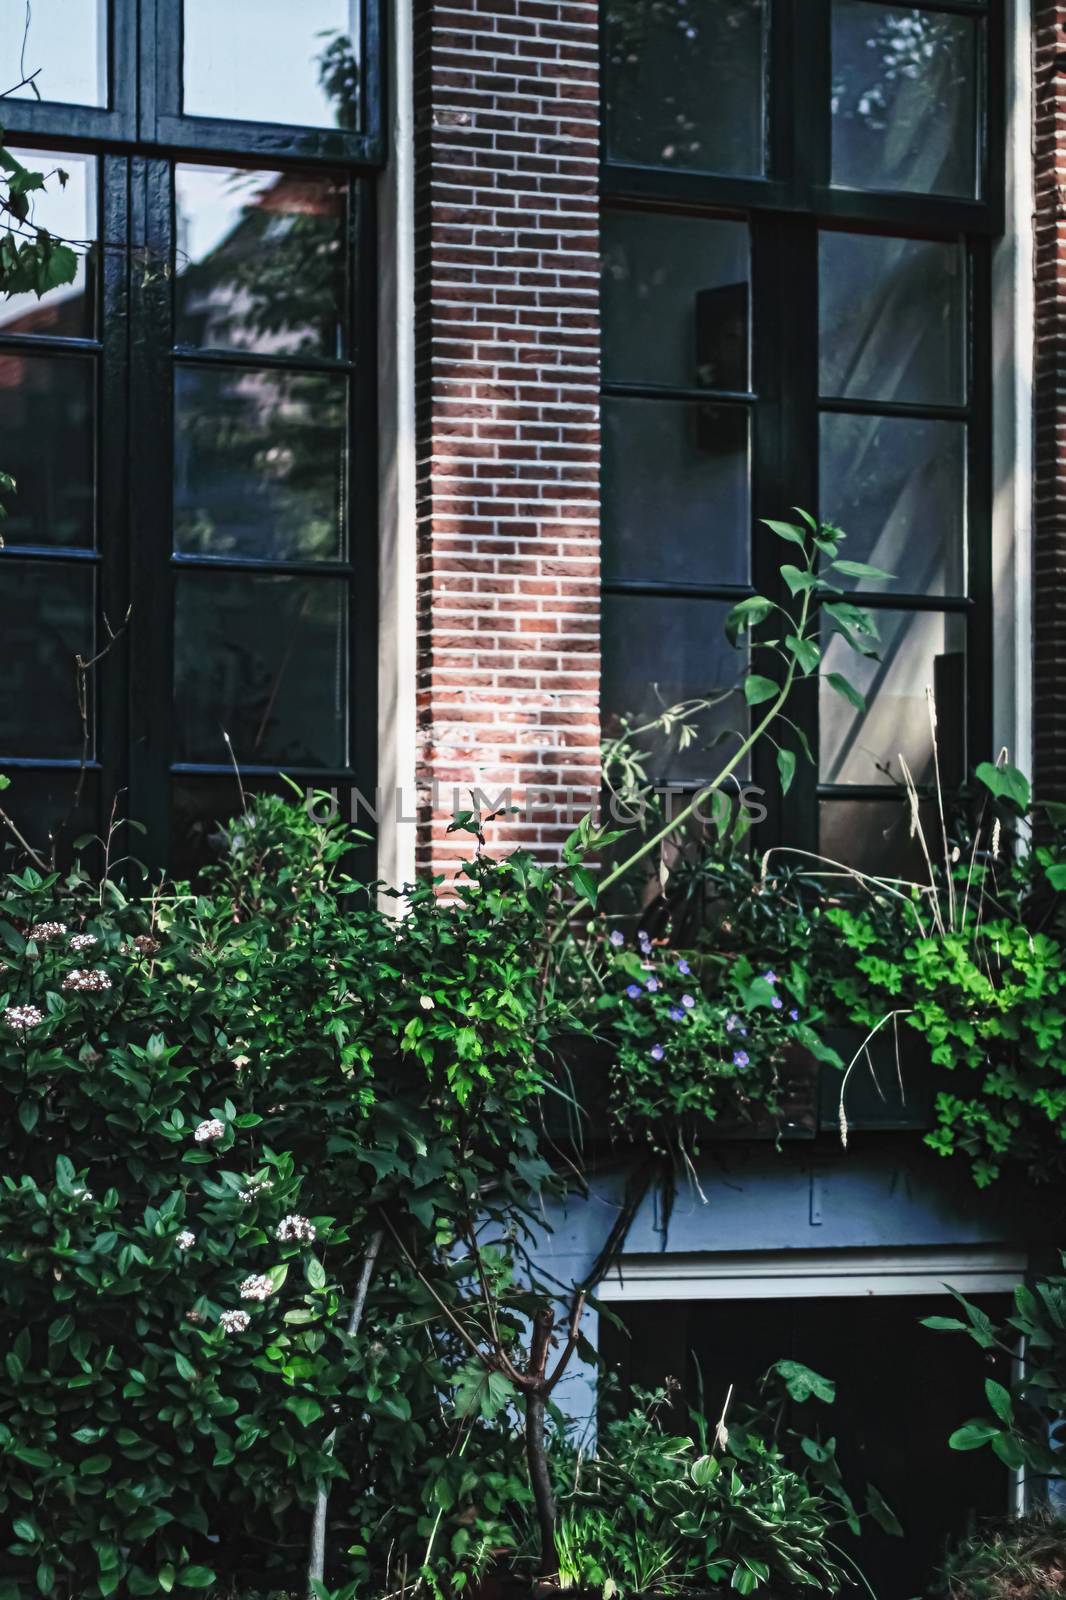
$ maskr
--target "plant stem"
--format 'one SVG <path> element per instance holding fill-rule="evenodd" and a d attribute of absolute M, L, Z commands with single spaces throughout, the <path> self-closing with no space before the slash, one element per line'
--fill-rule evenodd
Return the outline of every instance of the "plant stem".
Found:
<path fill-rule="evenodd" d="M 313 1600 L 315 1583 L 322 1585 L 324 1578 L 328 1506 L 330 1495 L 330 1482 L 326 1480 L 319 1483 L 312 1525 L 308 1565 L 308 1600 Z M 378 1229 L 371 1237 L 366 1248 L 346 1330 L 349 1336 L 354 1338 L 360 1327 L 371 1279 L 383 1239 L 383 1230 Z M 327 1439 L 325 1449 L 327 1454 L 332 1454 L 337 1434 L 335 1427 Z"/>

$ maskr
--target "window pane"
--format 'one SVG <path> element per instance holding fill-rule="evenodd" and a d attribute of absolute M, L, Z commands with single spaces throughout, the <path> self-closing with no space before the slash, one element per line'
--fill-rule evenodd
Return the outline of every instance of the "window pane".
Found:
<path fill-rule="evenodd" d="M 0 356 L 0 466 L 16 480 L 17 492 L 4 498 L 8 516 L 2 527 L 7 544 L 89 546 L 94 538 L 94 395 L 95 363 L 89 359 L 15 354 Z"/>
<path fill-rule="evenodd" d="M 750 248 L 746 223 L 620 211 L 604 217 L 603 289 L 604 374 L 609 381 L 737 390 L 748 388 Z"/>
<path fill-rule="evenodd" d="M 46 188 L 31 197 L 30 224 L 85 246 L 97 239 L 97 163 L 94 157 L 76 153 L 21 149 L 14 152 L 23 165 L 46 176 Z M 0 332 L 68 337 L 92 337 L 95 331 L 95 266 L 85 250 L 80 248 L 74 282 L 49 290 L 39 299 L 33 292 L 19 293 L 0 300 Z M 60 184 L 57 168 L 68 174 L 65 186 Z"/>
<path fill-rule="evenodd" d="M 246 573 L 186 572 L 178 576 L 175 628 L 175 705 L 176 759 L 183 761 L 223 762 L 228 758 L 222 730 L 229 734 L 239 763 L 344 767 L 347 753 L 347 581 Z"/>
<path fill-rule="evenodd" d="M 178 346 L 239 349 L 274 354 L 301 353 L 334 358 L 344 353 L 345 249 L 345 186 L 331 177 L 225 168 L 178 165 L 175 170 L 176 239 L 175 258 L 175 336 Z"/>
<path fill-rule="evenodd" d="M 61 759 L 78 758 L 82 752 L 82 727 L 77 707 L 75 658 L 79 653 L 87 660 L 93 653 L 94 572 L 91 565 L 22 561 L 4 556 L 0 570 L 0 632 L 4 656 L 4 691 L 0 698 L 0 756 Z"/>
<path fill-rule="evenodd" d="M 108 103 L 107 68 L 107 0 L 33 0 L 32 7 L 19 0 L 5 0 L 0 6 L 0 58 L 7 81 L 4 87 L 18 97 L 72 104 L 103 107 Z M 11 86 L 23 77 L 32 77 L 32 82 L 12 90 Z"/>
<path fill-rule="evenodd" d="M 211 367 L 182 364 L 175 374 L 175 546 L 179 552 L 281 559 L 342 558 L 345 540 L 346 379 L 324 375 L 249 368 Z"/>
<path fill-rule="evenodd" d="M 894 575 L 899 592 L 961 595 L 966 592 L 966 428 L 960 423 L 907 418 L 825 414 L 820 419 L 822 516 L 843 529 L 848 537 L 841 556 L 871 563 Z"/>
<path fill-rule="evenodd" d="M 835 0 L 832 27 L 832 181 L 839 186 L 973 197 L 977 192 L 978 20 L 966 16 L 871 4 L 864 0 Z"/>
<path fill-rule="evenodd" d="M 928 881 L 928 869 L 924 862 L 919 839 L 911 836 L 910 805 L 905 795 L 901 792 L 898 798 L 879 800 L 832 798 L 823 799 L 819 805 L 819 850 L 823 855 L 869 874 Z M 939 840 L 939 827 L 933 802 L 925 801 L 919 808 L 927 841 Z M 941 851 L 933 857 L 940 860 Z"/>
<path fill-rule="evenodd" d="M 184 0 L 183 110 L 187 114 L 297 126 L 357 128 L 361 125 L 359 7 L 353 0 L 225 0 Z"/>
<path fill-rule="evenodd" d="M 901 752 L 916 783 L 925 785 L 934 781 L 932 733 L 926 695 L 927 687 L 936 695 L 943 781 L 950 786 L 960 779 L 958 752 L 964 750 L 964 707 L 963 676 L 965 625 L 962 617 L 931 612 L 909 613 L 878 610 L 875 614 L 881 637 L 878 662 L 857 655 L 837 634 L 824 642 L 824 672 L 839 672 L 865 695 L 868 709 L 864 717 L 830 687 L 824 677 L 819 681 L 821 777 L 827 783 L 888 784 L 902 781 Z"/>
<path fill-rule="evenodd" d="M 698 584 L 748 582 L 750 539 L 747 410 L 741 406 L 723 406 L 681 401 L 608 398 L 603 401 L 605 566 L 608 577 Z"/>
<path fill-rule="evenodd" d="M 826 231 L 820 238 L 820 390 L 822 395 L 931 405 L 964 403 L 966 396 L 965 353 L 965 255 L 959 244 Z"/>
<path fill-rule="evenodd" d="M 620 734 L 625 718 L 633 728 L 657 717 L 664 709 L 695 698 L 715 698 L 718 703 L 697 715 L 698 739 L 680 755 L 676 736 L 641 735 L 638 745 L 649 752 L 648 777 L 655 780 L 690 781 L 712 778 L 738 746 L 734 736 L 715 745 L 714 740 L 729 729 L 747 729 L 747 715 L 742 693 L 737 687 L 746 667 L 746 655 L 730 647 L 723 628 L 731 605 L 721 601 L 610 595 L 604 599 L 602 717 L 608 738 Z"/>
<path fill-rule="evenodd" d="M 640 164 L 744 175 L 762 175 L 764 158 L 764 0 L 704 0 L 697 6 L 685 0 L 608 0 L 605 14 L 606 136 L 609 159 Z"/>

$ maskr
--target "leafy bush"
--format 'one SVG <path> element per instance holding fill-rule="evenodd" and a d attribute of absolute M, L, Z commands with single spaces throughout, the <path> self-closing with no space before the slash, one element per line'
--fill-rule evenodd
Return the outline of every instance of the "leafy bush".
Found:
<path fill-rule="evenodd" d="M 521 855 L 501 864 L 478 855 L 450 903 L 425 886 L 411 892 L 409 916 L 393 920 L 343 870 L 351 841 L 278 801 L 261 800 L 227 832 L 227 859 L 201 892 L 165 890 L 133 902 L 114 881 L 13 871 L 0 884 L 0 935 L 6 948 L 0 1000 L 0 1252 L 0 1332 L 7 1378 L 0 1387 L 0 1503 L 11 1530 L 0 1570 L 0 1594 L 74 1597 L 291 1587 L 304 1593 L 310 1514 L 328 1487 L 333 1578 L 362 1585 L 423 1564 L 452 1581 L 510 1538 L 510 1505 L 529 1496 L 507 1436 L 471 1417 L 456 1456 L 454 1394 L 465 1352 L 441 1307 L 461 1306 L 472 1267 L 455 1252 L 462 1219 L 500 1217 L 512 1236 L 549 1172 L 537 1151 L 539 977 L 535 945 L 553 890 L 553 877 Z M 368 1277 L 360 1338 L 354 1308 Z"/>
<path fill-rule="evenodd" d="M 1066 1523 L 1045 1511 L 978 1534 L 962 1543 L 948 1555 L 930 1590 L 931 1600 L 1059 1600 L 1066 1592 Z"/>

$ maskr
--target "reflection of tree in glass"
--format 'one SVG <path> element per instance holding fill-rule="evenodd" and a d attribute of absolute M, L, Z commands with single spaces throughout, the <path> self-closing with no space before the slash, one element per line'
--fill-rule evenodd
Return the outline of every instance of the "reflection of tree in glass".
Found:
<path fill-rule="evenodd" d="M 676 0 L 609 0 L 605 18 L 608 144 L 615 158 L 727 172 L 755 172 L 762 167 L 763 0 L 719 0 L 713 4 Z"/>
<path fill-rule="evenodd" d="M 361 84 L 359 62 L 350 37 L 338 33 L 330 41 L 319 58 L 319 84 L 334 106 L 338 128 L 355 129 L 359 127 L 360 91 Z"/>
<path fill-rule="evenodd" d="M 835 23 L 831 107 L 836 127 L 834 174 L 838 179 L 944 192 L 972 192 L 974 74 L 976 69 L 972 20 L 948 13 L 890 10 L 862 3 L 841 6 Z M 857 165 L 862 171 L 838 170 L 842 161 L 845 168 Z"/>

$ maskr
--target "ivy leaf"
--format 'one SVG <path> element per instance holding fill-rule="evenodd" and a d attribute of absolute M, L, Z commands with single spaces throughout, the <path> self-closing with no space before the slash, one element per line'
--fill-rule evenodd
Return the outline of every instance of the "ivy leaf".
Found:
<path fill-rule="evenodd" d="M 808 570 L 801 569 L 791 564 L 783 564 L 780 569 L 781 575 L 789 587 L 790 593 L 794 596 L 803 591 L 818 587 L 821 581 L 816 574 Z"/>
<path fill-rule="evenodd" d="M 181 1569 L 177 1576 L 177 1580 L 180 1585 L 187 1588 L 198 1589 L 209 1588 L 216 1580 L 216 1573 L 211 1569 L 198 1565 L 190 1565 Z"/>
<path fill-rule="evenodd" d="M 773 604 L 762 596 L 750 596 L 735 605 L 729 613 L 725 622 L 725 632 L 731 643 L 736 645 L 740 634 L 757 626 L 769 616 L 773 609 Z"/>
<path fill-rule="evenodd" d="M 744 680 L 744 692 L 746 701 L 749 706 L 756 706 L 776 696 L 779 692 L 780 686 L 772 680 L 756 674 L 751 674 Z"/>
<path fill-rule="evenodd" d="M 825 680 L 834 691 L 849 702 L 859 713 L 866 713 L 866 701 L 864 695 L 840 673 L 834 672 L 825 675 Z"/>
<path fill-rule="evenodd" d="M 781 784 L 782 794 L 786 795 L 790 789 L 796 769 L 797 757 L 793 751 L 779 747 L 776 753 L 778 770 Z"/>
<path fill-rule="evenodd" d="M 323 1416 L 325 1411 L 319 1402 L 311 1396 L 303 1395 L 291 1395 L 285 1401 L 286 1408 L 306 1427 Z"/>
<path fill-rule="evenodd" d="M 802 674 L 808 675 L 816 670 L 821 658 L 821 652 L 819 646 L 811 639 L 802 639 L 792 633 L 785 637 L 784 644 L 795 659 Z"/>

